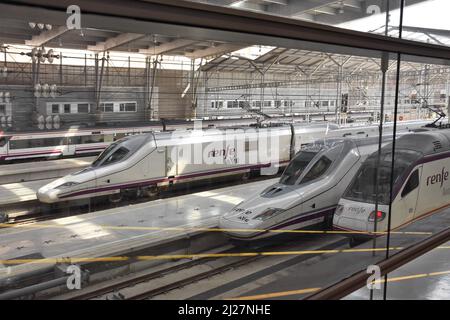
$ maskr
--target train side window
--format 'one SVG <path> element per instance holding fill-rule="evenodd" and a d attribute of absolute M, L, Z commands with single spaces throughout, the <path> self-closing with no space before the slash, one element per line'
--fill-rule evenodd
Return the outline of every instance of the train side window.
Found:
<path fill-rule="evenodd" d="M 323 175 L 327 170 L 330 166 L 332 162 L 331 160 L 324 156 L 322 156 L 313 166 L 306 174 L 302 180 L 301 183 L 305 183 L 316 179 Z"/>
<path fill-rule="evenodd" d="M 29 148 L 30 144 L 30 140 L 26 139 L 27 140 L 11 140 L 10 143 L 10 149 L 24 149 Z"/>
<path fill-rule="evenodd" d="M 45 140 L 47 139 L 32 139 L 30 140 L 29 141 L 29 147 L 32 148 L 38 148 L 43 147 L 45 146 L 44 141 Z"/>
<path fill-rule="evenodd" d="M 58 146 L 64 144 L 64 138 L 60 138 L 56 137 L 58 138 L 51 138 L 37 139 L 33 139 L 29 140 L 29 147 L 32 148 L 38 148 L 45 147 Z"/>
<path fill-rule="evenodd" d="M 411 175 L 402 192 L 401 195 L 402 199 L 404 197 L 414 190 L 419 186 L 419 174 L 418 170 L 415 170 Z"/>
<path fill-rule="evenodd" d="M 64 145 L 64 138 L 58 137 L 54 137 L 56 138 L 49 138 L 43 139 L 44 141 L 44 146 L 46 147 L 53 146 L 57 146 Z"/>
<path fill-rule="evenodd" d="M 81 137 L 79 136 L 72 136 L 74 137 L 69 137 L 69 144 L 81 144 Z"/>
<path fill-rule="evenodd" d="M 103 135 L 99 134 L 101 135 L 96 135 L 82 136 L 81 138 L 81 142 L 82 144 L 89 143 L 100 143 L 104 142 L 104 138 Z"/>

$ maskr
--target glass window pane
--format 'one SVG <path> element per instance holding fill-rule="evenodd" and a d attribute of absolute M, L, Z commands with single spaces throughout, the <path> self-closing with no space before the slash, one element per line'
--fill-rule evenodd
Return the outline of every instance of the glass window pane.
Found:
<path fill-rule="evenodd" d="M 89 111 L 89 104 L 85 103 L 86 104 L 78 104 L 77 107 L 77 112 L 80 113 L 88 113 Z"/>

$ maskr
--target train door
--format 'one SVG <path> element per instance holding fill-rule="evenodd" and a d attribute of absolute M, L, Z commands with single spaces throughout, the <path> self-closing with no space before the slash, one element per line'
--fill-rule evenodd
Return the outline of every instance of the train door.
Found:
<path fill-rule="evenodd" d="M 393 220 L 393 225 L 396 226 L 401 225 L 403 222 L 411 220 L 415 216 L 417 207 L 417 202 L 419 194 L 420 179 L 422 171 L 422 165 L 413 170 L 407 179 L 397 198 L 398 203 L 395 207 L 396 210 L 394 211 L 392 216 Z"/>
<path fill-rule="evenodd" d="M 68 154 L 73 155 L 75 155 L 77 152 L 77 146 L 80 146 L 81 142 L 81 136 L 71 136 L 69 137 L 68 138 L 68 144 L 67 148 L 68 150 Z"/>
<path fill-rule="evenodd" d="M 166 177 L 166 161 L 167 163 L 166 154 L 166 147 L 164 146 L 159 146 L 152 152 L 148 158 L 149 159 L 148 164 L 148 169 L 149 177 L 152 178 L 162 177 Z"/>
<path fill-rule="evenodd" d="M 178 172 L 178 166 L 179 162 L 178 155 L 179 150 L 177 145 L 174 145 L 170 146 L 170 145 L 166 147 L 165 166 L 167 167 L 165 168 L 166 172 L 165 176 L 170 178 L 169 179 L 176 177 L 179 173 Z"/>
<path fill-rule="evenodd" d="M 62 156 L 66 156 L 71 155 L 70 150 L 69 138 L 67 137 L 61 137 L 59 141 L 59 146 L 56 146 L 55 149 L 59 149 L 61 152 Z"/>
<path fill-rule="evenodd" d="M 1 161 L 2 157 L 6 157 L 8 153 L 8 147 L 9 143 L 8 142 L 10 137 L 2 136 L 0 136 L 0 159 Z"/>
<path fill-rule="evenodd" d="M 75 151 L 75 146 L 73 144 L 73 137 L 66 137 L 64 141 L 65 145 L 65 147 L 63 153 L 65 156 L 70 155 L 74 155 Z"/>

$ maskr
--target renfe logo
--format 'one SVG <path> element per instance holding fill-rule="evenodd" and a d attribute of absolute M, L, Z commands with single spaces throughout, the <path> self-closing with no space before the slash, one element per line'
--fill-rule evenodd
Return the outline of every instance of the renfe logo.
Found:
<path fill-rule="evenodd" d="M 427 177 L 426 182 L 427 180 L 427 186 L 431 184 L 432 185 L 438 183 L 440 183 L 440 187 L 442 187 L 443 183 L 448 180 L 449 174 L 449 172 L 445 170 L 445 167 L 443 167 L 441 173 L 438 173 Z"/>
<path fill-rule="evenodd" d="M 216 149 L 212 150 L 208 153 L 208 157 L 211 158 L 219 157 L 223 157 L 223 159 L 228 159 L 226 158 L 235 156 L 236 152 L 236 148 L 231 147 L 228 145 L 227 144 L 226 149 Z"/>

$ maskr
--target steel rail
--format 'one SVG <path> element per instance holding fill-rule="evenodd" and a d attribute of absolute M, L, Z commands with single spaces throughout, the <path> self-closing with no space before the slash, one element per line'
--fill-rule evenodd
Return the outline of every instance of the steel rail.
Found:
<path fill-rule="evenodd" d="M 263 256 L 259 256 L 245 257 L 237 260 L 223 265 L 218 267 L 211 270 L 206 271 L 199 274 L 184 278 L 178 281 L 153 289 L 127 296 L 125 300 L 141 300 L 148 299 L 153 297 L 164 293 L 199 281 L 216 275 L 227 271 L 244 265 L 259 259 Z"/>
<path fill-rule="evenodd" d="M 202 258 L 198 259 L 189 261 L 165 268 L 161 270 L 151 272 L 120 281 L 113 281 L 110 283 L 104 285 L 97 289 L 87 287 L 86 289 L 72 295 L 67 300 L 86 300 L 91 299 L 125 288 L 134 286 L 140 283 L 149 281 L 160 277 L 173 272 L 177 272 L 197 265 L 215 259 L 213 258 Z M 230 250 L 226 250 L 220 251 L 219 249 L 218 253 L 225 253 Z"/>

